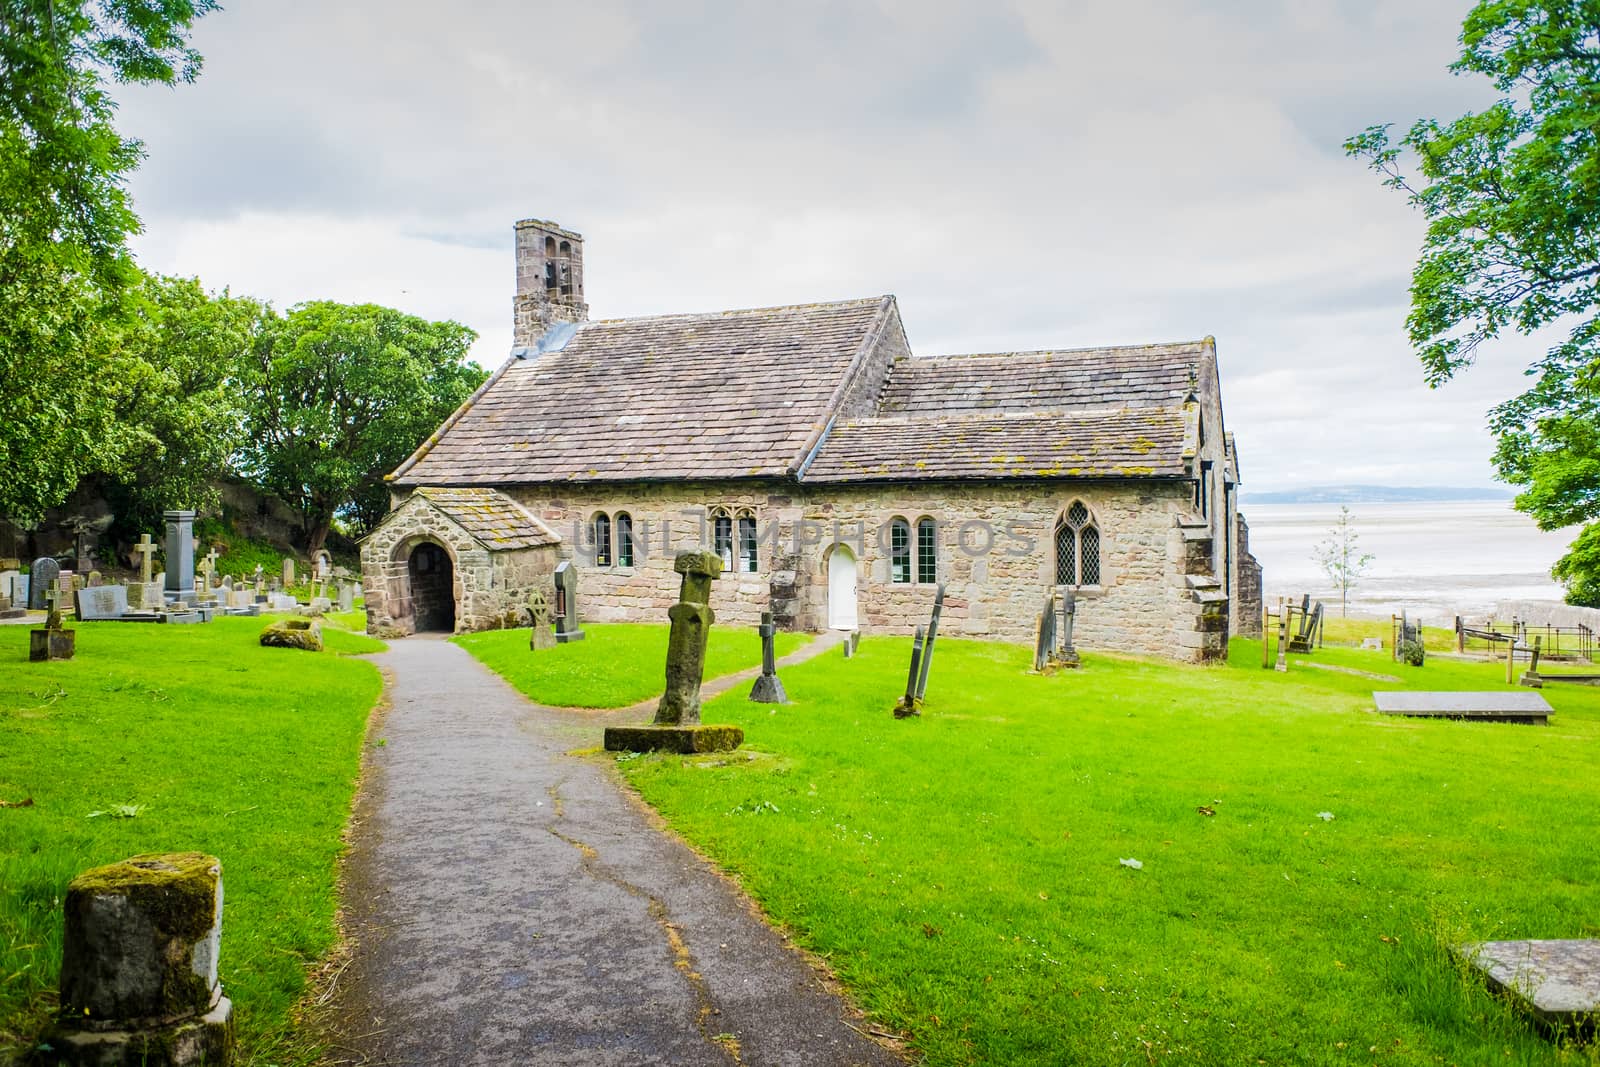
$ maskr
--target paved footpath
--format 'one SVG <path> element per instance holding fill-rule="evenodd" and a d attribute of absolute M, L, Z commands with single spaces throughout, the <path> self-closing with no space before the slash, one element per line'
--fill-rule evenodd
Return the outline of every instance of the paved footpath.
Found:
<path fill-rule="evenodd" d="M 868 1027 L 755 912 L 746 898 L 667 831 L 620 786 L 612 769 L 565 753 L 598 744 L 604 724 L 640 720 L 638 709 L 609 713 L 542 708 L 530 703 L 459 647 L 438 639 L 409 638 L 373 659 L 389 673 L 391 708 L 381 728 L 384 747 L 371 747 L 346 877 L 355 958 L 336 986 L 344 1061 L 410 1067 L 543 1064 L 901 1064 L 902 1058 L 863 1035 Z"/>

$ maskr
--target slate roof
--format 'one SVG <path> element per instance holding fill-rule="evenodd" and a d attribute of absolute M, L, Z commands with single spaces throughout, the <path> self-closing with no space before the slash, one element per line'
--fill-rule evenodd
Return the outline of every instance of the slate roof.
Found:
<path fill-rule="evenodd" d="M 562 347 L 511 361 L 392 477 L 397 484 L 433 486 L 668 479 L 714 479 L 790 475 L 801 463 L 833 411 L 850 370 L 894 307 L 892 296 L 869 299 L 716 313 L 580 322 Z"/>
<path fill-rule="evenodd" d="M 880 398 L 880 413 L 915 415 L 967 411 L 1100 410 L 1181 406 L 1199 373 L 1207 341 L 1166 344 L 1026 352 L 957 355 L 903 359 L 894 364 Z"/>
<path fill-rule="evenodd" d="M 506 550 L 560 544 L 561 538 L 538 518 L 501 492 L 486 488 L 454 488 L 429 486 L 417 489 L 418 494 L 491 550 Z"/>
<path fill-rule="evenodd" d="M 1002 412 L 975 414 L 875 417 L 838 423 L 831 429 L 805 473 L 806 482 L 829 483 L 889 480 L 1030 478 L 1183 477 L 1187 471 L 1183 456 L 1186 417 L 1181 407 L 1100 412 Z"/>

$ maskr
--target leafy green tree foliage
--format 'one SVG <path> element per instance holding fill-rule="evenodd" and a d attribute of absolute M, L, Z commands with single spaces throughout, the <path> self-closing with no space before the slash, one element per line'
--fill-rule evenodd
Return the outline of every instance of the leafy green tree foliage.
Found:
<path fill-rule="evenodd" d="M 1329 531 L 1328 537 L 1313 548 L 1313 557 L 1341 596 L 1341 616 L 1347 616 L 1348 595 L 1368 570 L 1374 558 L 1372 554 L 1360 552 L 1358 545 L 1359 539 L 1348 506 L 1341 506 L 1340 515 Z"/>
<path fill-rule="evenodd" d="M 1486 76 L 1502 96 L 1493 106 L 1443 124 L 1424 118 L 1396 141 L 1385 126 L 1374 126 L 1346 142 L 1347 152 L 1366 159 L 1387 185 L 1404 191 L 1428 221 L 1427 236 L 1413 271 L 1408 331 L 1430 385 L 1440 385 L 1473 360 L 1480 347 L 1507 329 L 1526 334 L 1551 328 L 1565 335 L 1531 369 L 1534 387 L 1490 412 L 1498 443 L 1494 461 L 1502 479 L 1526 487 L 1515 503 L 1547 530 L 1600 517 L 1600 393 L 1600 107 L 1600 0 L 1482 0 L 1466 15 L 1455 73 Z M 1579 552 L 1578 545 L 1555 569 L 1572 591 L 1600 586 L 1600 552 Z M 1401 163 L 1408 151 L 1421 180 L 1406 176 Z"/>
<path fill-rule="evenodd" d="M 172 84 L 194 80 L 201 58 L 185 42 L 191 22 L 216 6 L 213 0 L 0 0 L 0 381 L 7 382 L 7 410 L 0 429 L 0 511 L 26 523 L 67 494 L 85 472 L 115 461 L 122 436 L 89 353 L 104 352 L 102 325 L 120 314 L 120 292 L 136 280 L 124 243 L 139 227 L 122 183 L 141 158 L 141 145 L 116 133 L 106 81 Z"/>
<path fill-rule="evenodd" d="M 244 379 L 248 406 L 246 441 L 238 459 L 242 472 L 301 512 L 307 552 L 321 548 L 337 514 L 344 513 L 360 528 L 375 521 L 388 509 L 382 476 L 395 468 L 485 380 L 485 371 L 464 359 L 475 333 L 459 323 L 429 321 L 381 306 L 310 302 L 268 323 Z"/>
<path fill-rule="evenodd" d="M 106 385 L 123 437 L 116 463 L 106 472 L 115 483 L 107 489 L 120 523 L 130 531 L 158 530 L 163 509 L 175 507 L 209 508 L 217 504 L 215 482 L 229 470 L 230 457 L 243 443 L 246 408 L 241 378 L 272 312 L 257 301 L 223 294 L 207 294 L 197 279 L 147 277 L 129 296 L 130 313 L 114 334 Z"/>

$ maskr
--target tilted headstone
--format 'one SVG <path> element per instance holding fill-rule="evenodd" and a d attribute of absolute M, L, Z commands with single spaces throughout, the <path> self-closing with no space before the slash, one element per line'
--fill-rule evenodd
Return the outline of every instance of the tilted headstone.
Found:
<path fill-rule="evenodd" d="M 83 872 L 69 883 L 66 896 L 60 989 L 60 1021 L 47 1037 L 54 1062 L 73 1064 L 225 1067 L 233 1062 L 232 1007 L 218 980 L 223 894 L 219 860 L 197 853 L 143 855 Z"/>
<path fill-rule="evenodd" d="M 30 570 L 30 590 L 28 607 L 33 610 L 42 610 L 46 608 L 46 595 L 60 575 L 61 569 L 55 559 L 48 557 L 42 557 L 33 561 Z"/>
<path fill-rule="evenodd" d="M 731 750 L 743 743 L 743 730 L 729 725 L 708 725 L 700 723 L 700 695 L 709 630 L 716 617 L 709 603 L 711 583 L 722 574 L 723 561 L 716 552 L 692 551 L 678 553 L 673 569 L 682 576 L 678 601 L 668 610 L 671 623 L 666 665 L 666 686 L 653 723 L 640 727 L 607 727 L 604 742 L 606 750 L 699 752 Z"/>
<path fill-rule="evenodd" d="M 925 642 L 915 690 L 915 698 L 920 702 L 925 699 L 926 687 L 945 596 L 945 585 L 941 582 L 938 587 Z"/>
<path fill-rule="evenodd" d="M 556 599 L 555 625 L 557 643 L 566 643 L 584 639 L 585 635 L 582 631 L 578 606 L 578 588 L 577 571 L 569 561 L 563 561 L 556 566 L 553 577 Z"/>
<path fill-rule="evenodd" d="M 764 611 L 758 631 L 762 645 L 762 669 L 749 695 L 749 700 L 760 703 L 783 704 L 788 703 L 785 690 L 776 673 L 775 640 L 776 628 L 772 613 Z"/>
<path fill-rule="evenodd" d="M 75 595 L 75 611 L 79 621 L 118 621 L 129 609 L 126 587 L 119 585 L 103 585 L 78 591 Z"/>
<path fill-rule="evenodd" d="M 920 663 L 923 652 L 925 637 L 924 627 L 919 624 L 914 635 L 911 659 L 906 691 L 893 710 L 894 718 L 901 719 L 920 715 L 920 701 L 916 696 L 916 690 L 920 673 Z"/>
<path fill-rule="evenodd" d="M 534 590 L 530 595 L 526 610 L 529 616 L 531 628 L 530 639 L 530 650 L 536 651 L 556 647 L 556 638 L 551 628 L 549 600 L 542 591 Z"/>
<path fill-rule="evenodd" d="M 1054 593 L 1047 595 L 1044 606 L 1041 611 L 1036 629 L 1036 642 L 1034 662 L 1034 672 L 1045 672 L 1050 665 L 1056 644 L 1057 616 Z"/>
<path fill-rule="evenodd" d="M 195 511 L 171 510 L 163 513 L 165 525 L 165 573 L 164 594 L 166 599 L 194 603 L 195 593 L 193 576 L 195 571 L 193 525 Z"/>

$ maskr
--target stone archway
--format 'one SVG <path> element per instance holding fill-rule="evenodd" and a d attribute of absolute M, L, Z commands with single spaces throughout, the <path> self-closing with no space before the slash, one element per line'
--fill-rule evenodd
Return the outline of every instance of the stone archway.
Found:
<path fill-rule="evenodd" d="M 457 612 L 454 567 L 449 552 L 434 541 L 421 541 L 410 550 L 406 566 L 415 631 L 455 632 Z"/>

